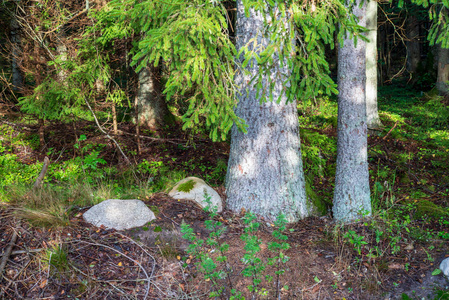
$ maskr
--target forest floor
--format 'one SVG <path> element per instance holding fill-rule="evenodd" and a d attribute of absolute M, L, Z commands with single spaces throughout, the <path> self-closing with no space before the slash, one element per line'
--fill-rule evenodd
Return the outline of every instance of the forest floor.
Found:
<path fill-rule="evenodd" d="M 118 231 L 93 227 L 82 219 L 84 208 L 70 218 L 70 226 L 48 229 L 30 226 L 27 222 L 18 220 L 13 208 L 3 207 L 0 211 L 0 249 L 6 249 L 14 232 L 19 234 L 6 268 L 5 277 L 1 285 L 0 299 L 206 299 L 213 286 L 196 267 L 198 260 L 185 252 L 188 242 L 181 237 L 180 226 L 181 222 L 189 223 L 200 238 L 207 239 L 209 232 L 203 225 L 208 215 L 193 205 L 174 200 L 161 192 L 144 201 L 151 207 L 157 207 L 157 219 L 146 227 L 125 231 Z M 434 296 L 439 292 L 441 296 L 449 284 L 442 275 L 432 276 L 439 263 L 449 252 L 448 242 L 438 241 L 419 243 L 400 241 L 396 244 L 403 249 L 394 254 L 389 253 L 379 258 L 367 259 L 368 249 L 376 246 L 363 247 L 360 256 L 351 245 L 345 242 L 341 232 L 337 232 L 329 216 L 308 218 L 289 226 L 286 233 L 291 248 L 284 253 L 291 258 L 282 268 L 286 271 L 280 278 L 279 298 L 284 299 L 404 299 L 401 294 L 406 293 L 413 299 L 447 299 Z M 249 300 L 246 286 L 250 284 L 249 279 L 239 275 L 245 266 L 240 260 L 244 253 L 240 236 L 244 233 L 245 226 L 241 216 L 226 212 L 217 216 L 228 228 L 222 239 L 231 246 L 226 253 L 233 272 L 231 277 L 233 288 L 243 291 Z M 261 227 L 257 235 L 262 241 L 262 249 L 258 256 L 264 260 L 275 255 L 265 246 L 273 240 L 271 224 L 260 220 Z M 372 230 L 365 223 L 361 222 L 345 228 L 369 239 Z M 264 280 L 260 286 L 267 289 L 268 295 L 257 299 L 276 299 L 277 285 Z M 276 268 L 268 267 L 265 273 L 275 275 Z M 225 280 L 216 280 L 219 286 L 229 286 Z"/>
<path fill-rule="evenodd" d="M 230 245 L 225 252 L 227 264 L 218 262 L 219 251 L 210 245 L 201 248 L 203 254 L 217 262 L 211 272 L 224 271 L 206 279 L 207 271 L 199 267 L 200 256 L 189 253 L 189 242 L 182 238 L 181 223 L 190 224 L 197 238 L 207 240 L 212 232 L 205 227 L 209 215 L 190 203 L 171 199 L 163 190 L 186 176 L 197 176 L 206 180 L 225 198 L 223 183 L 229 151 L 228 143 L 213 143 L 202 134 L 187 134 L 176 129 L 169 129 L 158 132 L 143 131 L 141 153 L 137 153 L 133 126 L 127 123 L 119 124 L 120 134 L 114 136 L 135 167 L 129 168 L 115 145 L 98 131 L 94 123 L 85 121 L 74 124 L 47 123 L 45 129 L 45 148 L 39 150 L 38 124 L 13 118 L 1 119 L 0 152 L 1 181 L 0 202 L 0 255 L 4 255 L 15 233 L 17 237 L 0 281 L 0 299 L 208 299 L 210 292 L 222 289 L 223 299 L 230 298 L 231 288 L 241 292 L 248 299 L 330 299 L 449 299 L 448 281 L 435 271 L 442 259 L 449 256 L 448 154 L 449 144 L 447 107 L 427 99 L 405 104 L 386 95 L 380 111 L 384 129 L 371 133 L 369 140 L 369 157 L 374 214 L 371 218 L 345 226 L 333 223 L 329 207 L 332 198 L 333 170 L 335 166 L 335 107 L 308 106 L 302 110 L 302 146 L 308 183 L 313 189 L 313 197 L 321 199 L 325 209 L 322 216 L 312 217 L 287 226 L 282 232 L 288 239 L 289 248 L 283 252 L 291 259 L 273 267 L 267 262 L 278 254 L 267 246 L 276 239 L 277 226 L 261 218 L 254 220 L 261 226 L 255 234 L 261 242 L 257 257 L 266 269 L 255 274 L 261 279 L 257 294 L 248 290 L 253 278 L 241 275 L 248 265 L 241 262 L 246 252 L 242 238 L 248 226 L 244 214 L 234 214 L 226 210 L 212 219 L 226 228 L 219 242 Z M 93 204 L 109 198 L 141 199 L 155 212 L 157 219 L 144 227 L 125 231 L 117 231 L 94 227 L 83 221 L 82 214 Z M 30 183 L 38 176 L 44 156 L 49 156 L 52 162 L 42 191 L 32 191 Z M 222 280 L 219 274 L 230 274 Z"/>

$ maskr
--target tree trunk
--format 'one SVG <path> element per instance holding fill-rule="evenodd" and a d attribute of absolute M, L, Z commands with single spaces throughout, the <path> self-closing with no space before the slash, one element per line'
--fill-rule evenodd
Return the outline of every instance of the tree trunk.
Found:
<path fill-rule="evenodd" d="M 411 73 L 412 81 L 416 81 L 418 74 L 416 74 L 417 69 L 420 61 L 420 55 L 419 32 L 419 23 L 416 15 L 410 14 L 407 19 L 406 26 L 406 33 L 407 39 L 406 43 L 407 51 L 407 55 L 406 68 L 409 73 Z"/>
<path fill-rule="evenodd" d="M 367 126 L 371 129 L 378 129 L 382 127 L 382 125 L 378 114 L 377 91 L 377 15 L 377 2 L 374 0 L 369 0 L 367 7 L 367 11 L 366 28 L 368 29 L 367 36 L 369 41 L 366 45 L 366 90 Z"/>
<path fill-rule="evenodd" d="M 66 35 L 63 28 L 61 28 L 60 31 L 57 36 L 57 40 L 56 45 L 57 43 L 56 51 L 62 62 L 68 61 L 67 60 L 67 52 L 68 50 L 66 44 L 65 46 L 66 39 Z M 67 71 L 65 70 L 63 66 L 58 66 L 59 69 L 57 74 L 57 78 L 58 82 L 65 84 L 66 84 L 65 81 L 67 77 Z"/>
<path fill-rule="evenodd" d="M 162 88 L 159 80 L 160 74 L 160 68 L 148 67 L 143 69 L 138 73 L 139 81 L 139 85 L 137 99 L 137 106 L 139 118 L 137 121 L 138 124 L 147 126 L 152 129 L 156 129 L 167 123 L 173 122 L 173 117 L 169 111 L 165 102 L 162 96 Z"/>
<path fill-rule="evenodd" d="M 371 215 L 371 210 L 369 180 L 367 157 L 367 135 L 365 94 L 366 74 L 366 43 L 360 39 L 357 40 L 357 47 L 353 46 L 355 42 L 346 35 L 342 46 L 339 50 L 338 61 L 338 80 L 339 92 L 338 101 L 337 160 L 333 210 L 334 218 L 338 221 L 349 222 L 360 218 L 364 215 Z M 354 4 L 353 12 L 359 20 L 358 24 L 365 27 L 366 23 L 366 1 L 360 7 L 361 0 L 357 0 Z"/>
<path fill-rule="evenodd" d="M 378 48 L 380 51 L 378 53 L 381 62 L 379 66 L 378 79 L 378 84 L 382 87 L 385 80 L 385 64 L 383 63 L 385 60 L 385 34 L 386 28 L 385 30 L 385 25 L 381 25 L 379 28 L 378 33 L 378 38 L 379 36 L 378 43 Z"/>
<path fill-rule="evenodd" d="M 447 95 L 449 92 L 449 86 L 447 82 L 449 81 L 449 49 L 442 48 L 440 43 L 438 46 L 438 56 L 437 79 L 436 86 L 440 95 Z"/>
<path fill-rule="evenodd" d="M 111 104 L 112 115 L 113 123 L 113 132 L 116 136 L 118 133 L 118 127 L 117 120 L 116 105 L 114 101 L 112 101 Z"/>
<path fill-rule="evenodd" d="M 17 21 L 15 14 L 11 20 L 10 26 L 11 32 L 10 31 L 11 37 L 12 50 L 11 53 L 12 75 L 12 86 L 14 91 L 21 91 L 23 82 L 23 77 L 19 65 L 18 60 L 20 56 L 21 48 L 20 26 Z"/>
<path fill-rule="evenodd" d="M 238 96 L 239 100 L 236 110 L 236 114 L 245 120 L 248 127 L 247 133 L 239 132 L 236 126 L 232 127 L 230 155 L 226 180 L 227 202 L 228 208 L 239 213 L 243 208 L 272 220 L 281 213 L 285 214 L 288 221 L 292 222 L 305 217 L 309 214 L 305 189 L 305 183 L 300 149 L 299 128 L 297 114 L 296 103 L 286 103 L 286 96 L 279 98 L 283 87 L 281 82 L 276 82 L 273 98 L 281 101 L 260 103 L 260 98 L 256 97 L 256 87 L 247 83 L 260 71 L 256 61 L 251 61 L 245 69 L 251 74 L 238 73 L 235 78 L 235 83 L 239 86 L 240 92 Z M 264 24 L 264 16 L 260 13 L 250 9 L 250 16 L 246 18 L 242 0 L 237 0 L 237 9 L 236 40 L 238 51 L 248 44 L 248 51 L 261 51 L 253 48 L 253 43 L 249 44 L 251 39 L 256 38 L 258 46 L 266 47 L 269 42 L 269 37 L 263 32 Z M 275 76 L 276 71 L 287 76 L 291 73 L 285 61 L 282 67 L 280 63 L 267 74 Z"/>

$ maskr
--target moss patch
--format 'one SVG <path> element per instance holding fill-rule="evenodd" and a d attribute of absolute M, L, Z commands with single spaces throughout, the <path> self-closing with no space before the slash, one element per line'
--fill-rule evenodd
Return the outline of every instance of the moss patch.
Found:
<path fill-rule="evenodd" d="M 195 184 L 194 180 L 190 180 L 186 182 L 181 184 L 177 187 L 178 192 L 179 191 L 188 193 L 189 192 L 194 188 Z"/>
<path fill-rule="evenodd" d="M 328 207 L 328 205 L 324 200 L 320 198 L 312 188 L 310 184 L 309 184 L 306 179 L 306 183 L 305 186 L 307 198 L 309 199 L 312 204 L 313 210 L 314 210 L 320 215 L 325 215 L 327 211 Z"/>
<path fill-rule="evenodd" d="M 437 219 L 448 216 L 448 211 L 443 208 L 437 205 L 430 201 L 426 200 L 420 200 L 417 205 L 415 217 L 417 218 L 421 218 L 425 216 L 426 216 Z"/>

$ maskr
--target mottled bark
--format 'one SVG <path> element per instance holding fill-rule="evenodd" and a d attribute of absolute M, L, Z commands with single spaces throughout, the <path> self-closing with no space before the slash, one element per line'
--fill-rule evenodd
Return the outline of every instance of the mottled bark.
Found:
<path fill-rule="evenodd" d="M 248 126 L 246 134 L 241 132 L 234 126 L 231 133 L 231 145 L 226 182 L 227 204 L 228 208 L 236 212 L 245 209 L 270 219 L 274 219 L 281 213 L 285 214 L 288 221 L 292 222 L 307 216 L 309 212 L 305 190 L 305 183 L 300 148 L 299 127 L 297 115 L 296 103 L 286 103 L 286 97 L 282 96 L 279 103 L 271 102 L 260 103 L 260 98 L 256 97 L 256 87 L 247 84 L 259 72 L 258 63 L 254 61 L 247 66 L 248 74 L 239 71 L 235 78 L 235 83 L 240 87 L 239 102 L 236 109 L 236 114 L 245 120 Z M 269 38 L 262 31 L 264 27 L 264 16 L 251 9 L 249 18 L 245 16 L 242 0 L 238 0 L 237 5 L 237 13 L 236 36 L 237 48 L 240 49 L 249 43 L 251 39 L 256 38 L 259 46 L 268 46 Z M 290 71 L 285 62 L 282 68 L 279 63 L 265 76 L 289 75 Z M 278 99 L 281 94 L 283 82 L 277 81 L 274 93 L 274 99 Z M 248 49 L 253 51 L 252 43 Z"/>
<path fill-rule="evenodd" d="M 57 44 L 56 50 L 57 54 L 62 62 L 68 61 L 67 60 L 67 52 L 68 50 L 66 44 L 65 46 L 66 40 L 66 35 L 63 28 L 61 28 L 60 31 L 57 36 L 57 40 L 56 44 Z M 59 66 L 59 69 L 57 74 L 57 78 L 58 82 L 63 83 L 64 83 L 67 77 L 67 71 L 61 66 Z"/>
<path fill-rule="evenodd" d="M 449 92 L 449 83 L 448 85 L 449 77 L 449 49 L 442 48 L 440 44 L 438 46 L 438 56 L 437 79 L 436 86 L 440 95 L 447 95 Z"/>
<path fill-rule="evenodd" d="M 377 88 L 377 61 L 378 57 L 377 50 L 377 2 L 373 0 L 368 1 L 366 19 L 367 37 L 369 40 L 366 45 L 366 103 L 367 125 L 369 129 L 380 129 L 382 126 L 378 113 Z"/>
<path fill-rule="evenodd" d="M 137 97 L 138 120 L 137 121 L 139 125 L 145 125 L 152 129 L 156 129 L 162 125 L 166 124 L 167 122 L 171 122 L 172 117 L 162 96 L 161 84 L 159 80 L 161 70 L 151 67 L 141 69 L 138 75 L 139 81 L 139 85 Z"/>
<path fill-rule="evenodd" d="M 12 84 L 13 90 L 18 91 L 22 90 L 23 79 L 18 60 L 21 56 L 21 44 L 20 27 L 15 16 L 12 17 L 10 24 L 10 29 L 11 45 L 12 49 L 11 54 L 12 79 Z"/>
<path fill-rule="evenodd" d="M 419 23 L 416 15 L 410 14 L 407 19 L 406 26 L 406 33 L 407 39 L 406 43 L 407 51 L 407 58 L 406 65 L 407 71 L 411 73 L 413 79 L 415 80 L 417 75 L 416 73 L 420 60 L 420 56 L 419 31 Z"/>
<path fill-rule="evenodd" d="M 338 100 L 337 159 L 336 176 L 333 209 L 334 218 L 338 221 L 348 222 L 358 219 L 363 215 L 371 215 L 371 210 L 368 166 L 367 159 L 367 135 L 365 94 L 366 74 L 366 43 L 358 39 L 356 48 L 353 40 L 346 36 L 338 55 L 338 83 L 339 93 Z M 357 0 L 354 6 L 353 12 L 359 20 L 359 25 L 366 26 L 366 0 L 360 7 L 361 0 Z"/>

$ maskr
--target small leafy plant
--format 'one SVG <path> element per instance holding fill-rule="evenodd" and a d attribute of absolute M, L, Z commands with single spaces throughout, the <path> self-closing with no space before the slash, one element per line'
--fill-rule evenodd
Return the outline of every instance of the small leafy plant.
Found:
<path fill-rule="evenodd" d="M 285 269 L 282 267 L 290 258 L 283 253 L 291 247 L 287 241 L 288 237 L 282 233 L 286 228 L 286 220 L 284 215 L 279 215 L 273 226 L 275 227 L 272 235 L 275 241 L 268 243 L 267 248 L 275 255 L 264 261 L 259 254 L 261 250 L 262 241 L 257 235 L 260 225 L 256 220 L 256 216 L 248 211 L 243 218 L 245 227 L 244 232 L 240 237 L 244 243 L 244 248 L 245 252 L 240 260 L 246 265 L 240 274 L 233 275 L 234 271 L 228 260 L 227 253 L 230 245 L 222 241 L 228 228 L 221 222 L 216 220 L 217 216 L 216 208 L 210 208 L 210 195 L 205 194 L 205 200 L 209 205 L 205 210 L 209 212 L 209 219 L 205 221 L 205 226 L 210 232 L 208 238 L 204 239 L 199 238 L 188 224 L 181 224 L 181 230 L 184 239 L 187 239 L 190 243 L 186 251 L 190 256 L 197 260 L 197 267 L 200 272 L 204 274 L 204 280 L 211 283 L 211 291 L 208 297 L 213 298 L 229 299 L 233 300 L 244 299 L 243 292 L 235 289 L 234 281 L 240 275 L 251 279 L 251 283 L 247 286 L 248 291 L 253 299 L 259 296 L 268 296 L 269 292 L 266 288 L 262 288 L 261 284 L 263 280 L 269 283 L 274 281 L 276 298 L 278 298 L 281 288 L 281 282 L 280 277 L 285 273 Z M 264 274 L 268 266 L 274 267 L 274 274 Z M 282 287 L 286 291 L 289 287 L 286 285 Z"/>
<path fill-rule="evenodd" d="M 368 244 L 365 240 L 364 242 L 364 236 L 362 236 L 358 235 L 355 231 L 349 230 L 348 231 L 344 236 L 344 238 L 346 238 L 350 244 L 352 244 L 357 251 L 358 255 L 361 255 L 362 246 Z"/>

